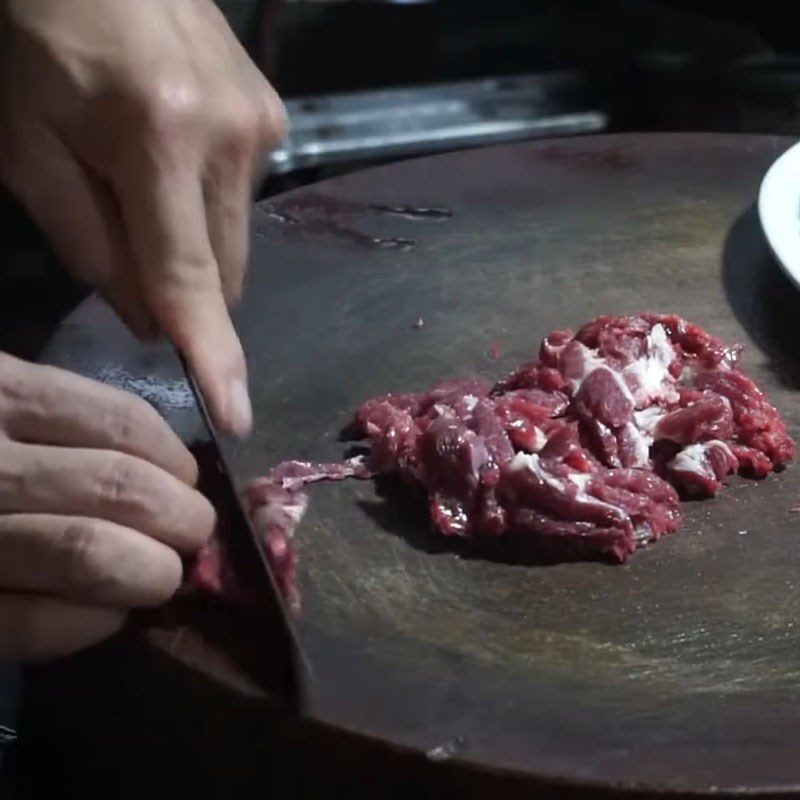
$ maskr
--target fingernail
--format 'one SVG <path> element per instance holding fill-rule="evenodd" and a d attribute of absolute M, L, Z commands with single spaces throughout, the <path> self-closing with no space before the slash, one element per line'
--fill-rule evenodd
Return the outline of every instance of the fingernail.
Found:
<path fill-rule="evenodd" d="M 246 383 L 238 378 L 231 380 L 229 392 L 229 399 L 227 411 L 228 422 L 234 434 L 242 438 L 248 435 L 252 428 L 253 419 L 252 408 Z"/>

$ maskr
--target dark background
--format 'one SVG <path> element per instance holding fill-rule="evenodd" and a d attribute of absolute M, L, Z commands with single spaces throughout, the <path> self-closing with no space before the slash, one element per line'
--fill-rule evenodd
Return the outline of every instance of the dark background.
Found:
<path fill-rule="evenodd" d="M 797 124 L 795 95 L 800 67 L 800 49 L 790 3 L 768 2 L 735 4 L 721 1 L 608 0 L 604 2 L 507 0 L 486 3 L 447 0 L 410 5 L 383 3 L 287 3 L 269 18 L 278 20 L 268 35 L 240 11 L 237 21 L 243 36 L 283 94 L 292 96 L 475 78 L 488 75 L 543 74 L 568 67 L 582 70 L 588 97 L 614 112 L 613 126 L 618 129 L 771 129 L 776 125 L 788 132 Z"/>

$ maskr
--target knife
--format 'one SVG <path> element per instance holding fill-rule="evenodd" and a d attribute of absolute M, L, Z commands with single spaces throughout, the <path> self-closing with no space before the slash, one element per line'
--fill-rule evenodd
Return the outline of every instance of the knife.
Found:
<path fill-rule="evenodd" d="M 271 565 L 260 543 L 260 539 L 237 489 L 225 453 L 225 444 L 217 432 L 201 390 L 185 358 L 179 354 L 179 358 L 196 402 L 198 411 L 210 438 L 216 460 L 219 483 L 216 501 L 218 515 L 228 523 L 223 528 L 228 538 L 223 542 L 237 572 L 246 570 L 254 580 L 259 602 L 263 604 L 258 610 L 264 612 L 265 623 L 259 634 L 269 638 L 270 662 L 270 684 L 281 699 L 287 701 L 295 713 L 300 713 L 303 705 L 301 667 L 305 663 L 286 606 L 278 588 L 278 584 Z"/>

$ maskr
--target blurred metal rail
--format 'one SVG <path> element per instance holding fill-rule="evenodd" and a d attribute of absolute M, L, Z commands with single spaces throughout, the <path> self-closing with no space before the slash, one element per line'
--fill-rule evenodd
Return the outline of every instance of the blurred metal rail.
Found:
<path fill-rule="evenodd" d="M 603 132 L 608 124 L 607 114 L 597 110 L 565 111 L 563 101 L 556 107 L 551 98 L 556 91 L 567 89 L 578 81 L 571 73 L 493 78 L 419 87 L 289 99 L 286 103 L 292 127 L 287 138 L 271 156 L 270 171 L 273 175 L 287 174 L 297 170 L 356 160 L 381 159 L 534 138 Z"/>

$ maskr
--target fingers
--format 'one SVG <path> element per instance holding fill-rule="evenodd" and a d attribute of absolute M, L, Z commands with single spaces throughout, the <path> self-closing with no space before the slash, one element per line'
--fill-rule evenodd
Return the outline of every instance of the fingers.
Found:
<path fill-rule="evenodd" d="M 81 604 L 128 608 L 160 605 L 168 600 L 178 588 L 182 573 L 181 561 L 177 554 L 167 546 L 136 531 L 104 520 L 43 514 L 9 514 L 0 516 L 0 586 L 8 590 L 34 591 L 61 597 Z"/>
<path fill-rule="evenodd" d="M 122 171 L 118 188 L 129 235 L 140 270 L 145 300 L 159 324 L 186 357 L 208 401 L 216 424 L 239 435 L 247 434 L 253 425 L 244 354 L 226 307 L 218 264 L 209 239 L 205 204 L 199 171 L 188 166 L 174 166 L 175 158 L 152 156 L 157 161 L 144 169 Z M 226 204 L 224 213 L 240 214 Z M 242 255 L 234 252 L 233 257 L 242 260 Z"/>
<path fill-rule="evenodd" d="M 118 610 L 84 607 L 53 598 L 21 594 L 0 594 L 0 660 L 38 661 L 47 658 L 67 655 L 99 642 L 110 636 L 121 628 L 125 618 L 124 612 Z"/>
<path fill-rule="evenodd" d="M 251 201 L 250 177 L 252 173 L 252 155 L 238 152 L 235 145 L 230 144 L 207 167 L 203 190 L 204 194 L 209 238 L 219 267 L 222 291 L 226 302 L 229 306 L 238 302 L 241 296 L 247 263 L 248 247 L 249 216 Z"/>
<path fill-rule="evenodd" d="M 196 552 L 210 536 L 215 522 L 215 512 L 206 498 L 165 471 L 143 460 L 124 454 L 101 450 L 49 447 L 5 442 L 0 447 L 0 512 L 61 514 L 96 518 L 134 529 L 187 554 Z"/>
<path fill-rule="evenodd" d="M 225 110 L 217 119 L 204 176 L 204 188 L 209 236 L 219 267 L 224 296 L 229 305 L 238 301 L 246 269 L 249 217 L 254 180 L 262 180 L 266 173 L 268 153 L 285 135 L 287 123 L 286 112 L 277 94 L 249 60 L 244 59 L 242 81 L 250 90 L 241 94 L 232 94 L 219 105 Z"/>
<path fill-rule="evenodd" d="M 261 99 L 262 140 L 263 146 L 269 150 L 273 149 L 287 136 L 289 128 L 289 118 L 285 107 L 279 96 L 259 71 L 258 76 L 259 80 L 258 95 Z"/>
<path fill-rule="evenodd" d="M 0 354 L 0 421 L 9 438 L 23 442 L 119 451 L 150 461 L 189 485 L 194 485 L 197 479 L 197 465 L 195 459 L 169 426 L 149 404 L 133 394 L 87 379 L 64 370 L 31 364 Z"/>
<path fill-rule="evenodd" d="M 244 66 L 247 81 L 253 87 L 252 94 L 259 119 L 259 145 L 256 152 L 251 175 L 251 186 L 256 190 L 267 179 L 270 153 L 287 137 L 290 125 L 286 109 L 281 99 L 259 69 L 248 58 Z"/>

